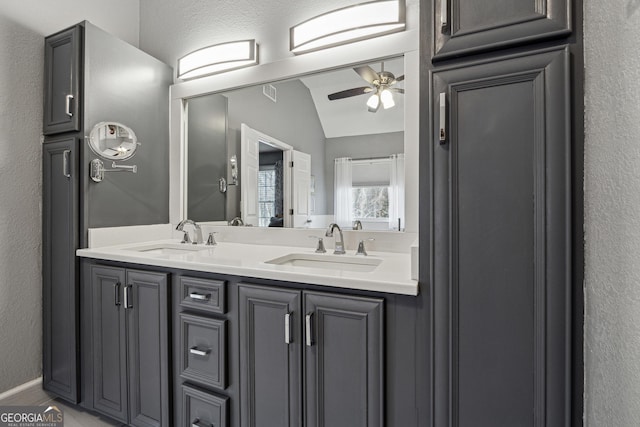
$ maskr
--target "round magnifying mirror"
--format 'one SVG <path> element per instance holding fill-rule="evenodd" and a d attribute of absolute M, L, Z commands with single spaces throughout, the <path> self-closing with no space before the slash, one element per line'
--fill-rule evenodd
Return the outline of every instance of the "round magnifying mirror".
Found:
<path fill-rule="evenodd" d="M 89 137 L 89 145 L 94 152 L 98 155 L 108 159 L 121 160 L 131 158 L 134 154 L 139 144 L 136 136 L 132 129 L 120 123 L 114 122 L 102 122 L 95 125 L 92 130 Z"/>

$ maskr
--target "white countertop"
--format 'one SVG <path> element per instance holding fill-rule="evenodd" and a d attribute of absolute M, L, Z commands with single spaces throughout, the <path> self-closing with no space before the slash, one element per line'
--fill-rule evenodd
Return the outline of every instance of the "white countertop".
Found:
<path fill-rule="evenodd" d="M 196 271 L 320 285 L 342 288 L 418 296 L 419 289 L 418 282 L 411 279 L 411 255 L 406 253 L 397 253 L 369 251 L 368 259 L 380 259 L 380 263 L 373 271 L 367 272 L 349 271 L 264 263 L 267 261 L 290 254 L 315 254 L 313 249 L 289 246 L 259 245 L 242 243 L 220 242 L 215 246 L 198 245 L 202 250 L 168 254 L 140 251 L 141 248 L 171 244 L 179 244 L 179 240 L 162 240 L 156 241 L 77 250 L 77 255 L 81 257 Z M 353 257 L 352 250 L 339 257 Z M 327 251 L 327 261 L 332 255 L 332 251 Z"/>

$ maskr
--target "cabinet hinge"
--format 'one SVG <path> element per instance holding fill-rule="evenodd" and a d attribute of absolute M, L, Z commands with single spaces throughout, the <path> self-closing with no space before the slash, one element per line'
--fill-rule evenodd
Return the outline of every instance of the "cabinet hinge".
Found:
<path fill-rule="evenodd" d="M 290 215 L 294 215 L 294 210 L 292 209 L 290 209 L 289 212 Z"/>
<path fill-rule="evenodd" d="M 291 161 L 289 166 L 292 168 L 294 167 L 294 163 L 295 162 Z"/>

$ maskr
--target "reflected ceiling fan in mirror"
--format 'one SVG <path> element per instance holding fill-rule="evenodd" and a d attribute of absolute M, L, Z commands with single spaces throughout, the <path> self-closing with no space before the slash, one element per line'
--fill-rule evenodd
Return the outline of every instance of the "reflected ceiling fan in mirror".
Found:
<path fill-rule="evenodd" d="M 371 85 L 346 90 L 334 93 L 328 95 L 328 99 L 332 101 L 351 97 L 365 94 L 372 93 L 367 102 L 368 111 L 374 113 L 378 111 L 381 103 L 384 109 L 392 108 L 396 104 L 392 93 L 397 93 L 404 94 L 404 89 L 395 87 L 394 85 L 404 80 L 404 75 L 400 76 L 396 78 L 393 73 L 384 70 L 384 63 L 381 63 L 381 70 L 378 74 L 374 69 L 367 65 L 354 67 L 353 70 Z"/>

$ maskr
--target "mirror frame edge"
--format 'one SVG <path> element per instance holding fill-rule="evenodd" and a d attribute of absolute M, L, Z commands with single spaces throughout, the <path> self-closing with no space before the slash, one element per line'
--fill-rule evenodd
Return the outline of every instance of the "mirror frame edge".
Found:
<path fill-rule="evenodd" d="M 419 100 L 419 31 L 414 29 L 406 31 L 298 56 L 294 56 L 280 60 L 226 73 L 174 84 L 170 86 L 170 136 L 169 159 L 170 186 L 169 191 L 169 220 L 172 224 L 184 220 L 186 195 L 185 187 L 186 161 L 183 142 L 186 130 L 185 120 L 187 99 L 228 90 L 298 77 L 303 75 L 327 71 L 396 56 L 404 55 L 405 71 L 414 70 L 405 81 L 405 130 L 404 134 L 405 156 L 410 148 L 412 158 L 418 158 Z M 418 173 L 419 165 L 415 164 L 405 169 L 405 231 L 418 233 Z"/>

